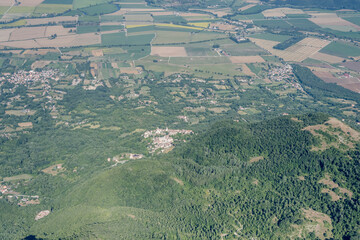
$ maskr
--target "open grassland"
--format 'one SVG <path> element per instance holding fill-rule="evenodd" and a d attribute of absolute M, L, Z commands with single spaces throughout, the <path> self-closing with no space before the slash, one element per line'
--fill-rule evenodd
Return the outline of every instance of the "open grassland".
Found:
<path fill-rule="evenodd" d="M 321 50 L 322 53 L 324 53 L 337 56 L 339 57 L 343 57 L 343 58 L 360 56 L 360 48 L 353 45 L 354 44 L 339 42 L 333 42 Z"/>
<path fill-rule="evenodd" d="M 29 180 L 33 177 L 31 175 L 27 174 L 20 174 L 22 175 L 18 175 L 10 177 L 4 177 L 3 180 L 5 182 L 17 181 L 22 180 Z"/>

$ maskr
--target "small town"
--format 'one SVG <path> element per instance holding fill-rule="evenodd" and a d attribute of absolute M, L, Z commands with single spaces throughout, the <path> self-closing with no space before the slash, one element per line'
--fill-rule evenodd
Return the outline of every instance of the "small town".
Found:
<path fill-rule="evenodd" d="M 146 131 L 143 135 L 145 139 L 152 137 L 152 143 L 149 144 L 148 148 L 150 153 L 154 153 L 158 150 L 159 150 L 163 153 L 169 151 L 174 145 L 174 138 L 171 136 L 174 136 L 178 134 L 188 135 L 189 134 L 193 134 L 193 130 L 183 130 L 185 129 L 177 130 L 171 129 L 165 128 L 167 129 L 162 129 L 158 128 L 158 129 L 150 131 Z"/>

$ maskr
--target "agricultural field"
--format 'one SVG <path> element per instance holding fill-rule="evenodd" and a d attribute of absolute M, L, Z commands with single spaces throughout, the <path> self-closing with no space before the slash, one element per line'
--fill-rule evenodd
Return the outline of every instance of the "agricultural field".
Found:
<path fill-rule="evenodd" d="M 250 37 L 260 39 L 272 41 L 281 42 L 285 41 L 291 38 L 291 36 L 285 35 L 276 34 L 266 33 L 261 33 L 259 34 L 255 34 L 250 36 Z"/>
<path fill-rule="evenodd" d="M 360 56 L 360 51 L 359 47 L 354 46 L 353 44 L 340 42 L 333 42 L 321 50 L 322 53 L 324 53 L 337 56 L 346 58 L 347 57 L 356 57 Z"/>

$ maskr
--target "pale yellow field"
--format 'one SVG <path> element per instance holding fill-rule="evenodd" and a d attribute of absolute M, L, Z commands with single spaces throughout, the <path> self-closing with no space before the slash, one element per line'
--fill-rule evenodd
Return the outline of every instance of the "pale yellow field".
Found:
<path fill-rule="evenodd" d="M 165 11 L 164 9 L 160 9 L 159 7 L 159 9 L 143 8 L 123 8 L 121 9 L 127 13 L 132 12 L 154 12 Z"/>
<path fill-rule="evenodd" d="M 266 17 L 285 17 L 287 13 L 288 14 L 304 14 L 304 12 L 303 11 L 299 9 L 287 8 L 274 8 L 276 9 L 271 9 L 263 11 L 262 14 Z"/>
<path fill-rule="evenodd" d="M 325 27 L 332 28 L 332 26 L 344 26 L 353 28 L 359 31 L 360 31 L 360 26 L 357 25 L 343 19 L 339 17 L 337 17 L 335 13 L 334 15 L 336 16 L 330 16 L 325 15 L 319 16 L 315 18 L 310 18 L 311 21 L 318 25 L 322 27 Z"/>
<path fill-rule="evenodd" d="M 163 11 L 161 12 L 152 12 L 150 13 L 154 16 L 161 16 L 170 15 L 174 15 L 174 12 L 167 11 Z"/>
<path fill-rule="evenodd" d="M 70 21 L 77 21 L 78 17 L 76 16 L 58 16 L 60 17 L 48 18 L 41 18 L 27 19 L 27 25 L 33 25 L 48 24 L 50 22 L 57 22 L 55 23 Z"/>
<path fill-rule="evenodd" d="M 42 68 L 49 64 L 50 63 L 52 62 L 50 61 L 35 61 L 31 66 L 32 69 L 41 68 Z"/>
<path fill-rule="evenodd" d="M 50 52 L 58 52 L 58 50 L 54 49 L 39 49 L 37 50 L 25 50 L 23 53 L 23 55 L 29 54 L 36 55 L 34 54 L 39 55 L 45 55 Z"/>
<path fill-rule="evenodd" d="M 196 26 L 197 27 L 208 28 L 210 24 L 210 22 L 198 22 L 194 23 L 189 23 L 189 25 Z"/>
<path fill-rule="evenodd" d="M 323 61 L 334 64 L 335 63 L 339 63 L 343 61 L 344 60 L 346 59 L 339 57 L 323 53 L 318 52 L 314 54 L 310 57 L 313 59 Z"/>
<path fill-rule="evenodd" d="M 236 64 L 243 63 L 261 63 L 266 61 L 260 56 L 232 56 L 228 58 L 232 61 L 231 62 Z"/>
<path fill-rule="evenodd" d="M 26 40 L 22 41 L 18 41 L 6 42 L 1 42 L 0 45 L 3 46 L 13 47 L 22 48 L 41 48 L 42 46 L 38 44 L 35 40 Z"/>
<path fill-rule="evenodd" d="M 247 5 L 238 9 L 238 11 L 244 11 L 257 5 L 255 4 L 251 4 Z"/>
<path fill-rule="evenodd" d="M 277 9 L 268 9 L 270 10 L 266 10 L 261 13 L 265 16 L 264 17 L 268 18 L 269 16 L 269 18 L 272 17 L 284 17 L 286 16 L 281 10 Z"/>
<path fill-rule="evenodd" d="M 70 28 L 65 28 L 62 26 L 48 26 L 47 28 L 46 26 L 45 37 L 50 37 L 52 35 L 57 34 L 57 36 L 69 35 Z M 72 29 L 73 31 L 76 29 Z M 74 32 L 73 34 L 75 34 Z"/>
<path fill-rule="evenodd" d="M 208 14 L 198 13 L 187 12 L 183 12 L 178 14 L 183 17 L 209 17 L 209 16 Z"/>
<path fill-rule="evenodd" d="M 1 0 L 0 2 L 0 6 L 9 6 L 13 5 L 15 1 L 13 0 Z"/>
<path fill-rule="evenodd" d="M 20 6 L 36 6 L 42 3 L 44 0 L 23 0 L 19 1 L 20 3 L 19 7 Z"/>
<path fill-rule="evenodd" d="M 104 56 L 103 51 L 102 49 L 95 49 L 97 50 L 92 50 L 92 52 L 93 56 L 98 57 Z"/>
<path fill-rule="evenodd" d="M 136 74 L 136 75 L 141 73 L 142 71 L 143 70 L 139 67 L 133 68 L 135 67 L 122 67 L 121 69 L 120 67 L 120 71 L 121 73 L 130 74 Z"/>
<path fill-rule="evenodd" d="M 241 64 L 241 68 L 243 73 L 250 76 L 255 76 L 255 75 L 246 64 Z"/>
<path fill-rule="evenodd" d="M 121 9 L 117 11 L 109 14 L 107 14 L 105 15 L 116 16 L 123 15 L 127 13 L 128 12 L 123 9 Z"/>
<path fill-rule="evenodd" d="M 26 128 L 32 128 L 33 126 L 32 122 L 21 122 L 23 123 L 18 123 L 19 127 Z"/>
<path fill-rule="evenodd" d="M 163 57 L 187 57 L 187 55 L 186 51 L 184 47 L 152 47 L 151 50 L 151 55 L 157 55 Z"/>
<path fill-rule="evenodd" d="M 0 42 L 7 41 L 9 40 L 10 34 L 15 30 L 13 29 L 0 29 Z"/>
<path fill-rule="evenodd" d="M 211 23 L 210 25 L 211 29 L 213 27 L 219 28 L 217 29 L 227 31 L 231 30 L 235 30 L 233 29 L 237 28 L 237 26 L 229 24 L 223 23 Z"/>
<path fill-rule="evenodd" d="M 36 111 L 32 110 L 5 110 L 5 114 L 10 115 L 21 116 L 34 115 Z"/>
<path fill-rule="evenodd" d="M 32 39 L 44 37 L 46 27 L 42 26 L 43 27 L 26 27 L 15 29 L 11 34 L 9 39 L 11 40 L 9 41 L 22 40 Z"/>

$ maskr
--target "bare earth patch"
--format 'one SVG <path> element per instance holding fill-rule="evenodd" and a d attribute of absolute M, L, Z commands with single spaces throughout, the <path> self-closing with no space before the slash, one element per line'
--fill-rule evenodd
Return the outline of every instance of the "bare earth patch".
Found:
<path fill-rule="evenodd" d="M 321 147 L 313 147 L 312 150 L 324 150 L 332 146 L 337 147 L 341 145 L 346 146 L 350 148 L 354 148 L 354 143 L 360 140 L 360 133 L 348 126 L 342 122 L 335 118 L 331 118 L 323 124 L 317 125 L 309 126 L 303 129 L 311 132 L 314 136 L 318 136 L 321 141 Z M 337 140 L 329 143 L 325 139 L 323 135 L 319 131 L 325 132 L 334 137 Z"/>
<path fill-rule="evenodd" d="M 323 184 L 329 187 L 329 189 L 323 189 L 322 192 L 327 193 L 332 197 L 333 201 L 336 201 L 342 198 L 337 195 L 332 191 L 330 189 L 340 189 L 339 190 L 339 192 L 343 194 L 347 194 L 351 199 L 353 195 L 353 193 L 347 189 L 340 187 L 338 184 L 331 180 L 331 178 L 327 173 L 324 178 L 319 181 L 319 183 Z"/>
<path fill-rule="evenodd" d="M 187 57 L 187 53 L 184 47 L 152 47 L 151 50 L 151 55 L 157 55 L 163 57 Z"/>
<path fill-rule="evenodd" d="M 298 176 L 298 179 L 302 181 L 305 181 L 305 176 Z"/>
<path fill-rule="evenodd" d="M 52 62 L 50 61 L 36 61 L 31 65 L 31 69 L 42 68 L 43 68 Z"/>
<path fill-rule="evenodd" d="M 183 181 L 175 177 L 170 178 L 172 179 L 180 185 L 183 186 L 184 185 Z"/>
<path fill-rule="evenodd" d="M 33 126 L 32 122 L 21 122 L 23 123 L 18 123 L 19 127 L 24 128 L 32 128 Z"/>
<path fill-rule="evenodd" d="M 56 164 L 42 170 L 42 172 L 49 174 L 53 176 L 54 176 L 61 172 L 65 171 L 65 170 L 62 166 L 62 164 Z"/>
<path fill-rule="evenodd" d="M 103 51 L 102 49 L 95 49 L 97 50 L 92 50 L 92 52 L 93 56 L 98 57 L 100 57 L 104 56 Z"/>
<path fill-rule="evenodd" d="M 36 216 L 35 219 L 36 221 L 41 219 L 49 215 L 50 213 L 50 211 L 48 210 L 42 210 L 44 211 L 40 211 Z"/>
<path fill-rule="evenodd" d="M 120 72 L 122 73 L 131 74 L 135 74 L 135 75 L 143 73 L 142 72 L 142 68 L 138 67 L 122 67 L 121 69 L 120 67 Z"/>
<path fill-rule="evenodd" d="M 320 238 L 320 239 L 324 239 L 324 233 L 327 233 L 328 237 L 332 237 L 332 231 L 331 233 L 332 227 L 332 222 L 330 217 L 324 213 L 318 212 L 312 209 L 302 209 L 305 218 L 311 221 L 314 225 L 306 225 L 308 232 L 314 232 L 316 236 Z"/>
<path fill-rule="evenodd" d="M 266 61 L 260 56 L 232 56 L 230 57 L 229 57 L 232 63 L 238 64 L 239 63 L 262 63 Z"/>
<path fill-rule="evenodd" d="M 264 157 L 262 156 L 257 156 L 259 157 L 255 157 L 251 158 L 249 162 L 251 163 L 256 162 L 257 162 L 264 159 Z"/>
<path fill-rule="evenodd" d="M 244 11 L 257 5 L 255 4 L 251 4 L 247 5 L 238 9 L 238 11 Z"/>

